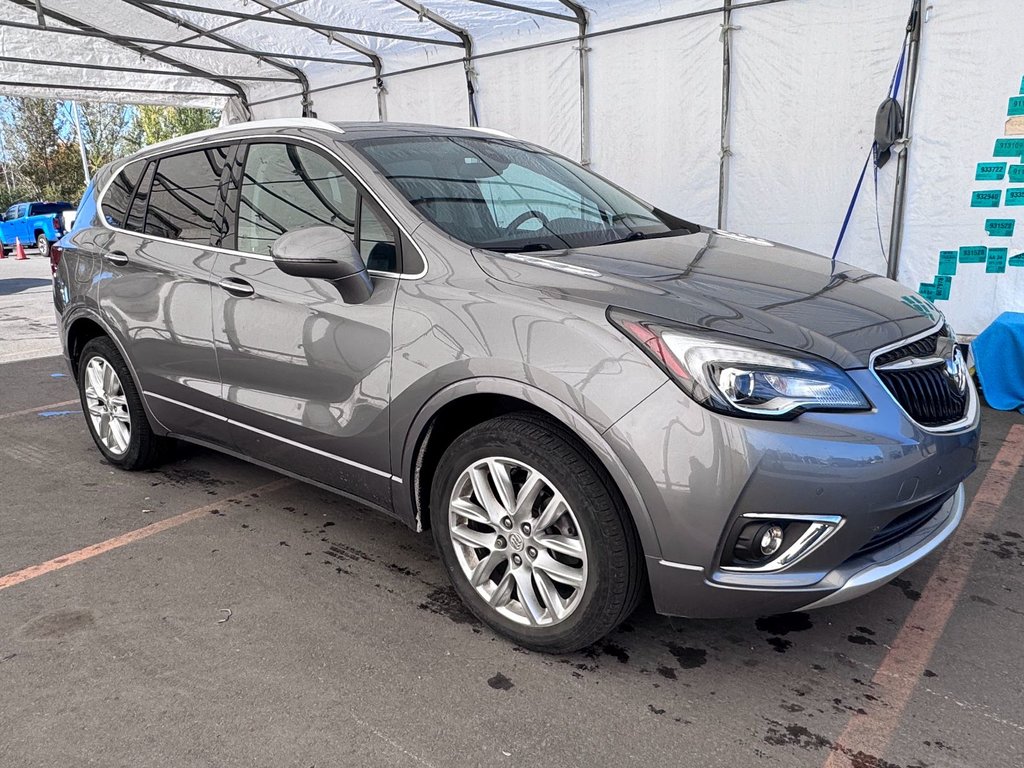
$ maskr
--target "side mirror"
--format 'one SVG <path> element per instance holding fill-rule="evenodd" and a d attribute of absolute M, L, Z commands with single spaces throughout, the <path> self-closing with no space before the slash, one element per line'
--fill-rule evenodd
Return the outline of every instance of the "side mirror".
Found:
<path fill-rule="evenodd" d="M 298 277 L 328 280 L 333 284 L 345 302 L 351 304 L 359 304 L 368 300 L 374 288 L 364 261 L 351 238 L 342 230 L 329 226 L 315 226 L 285 233 L 273 243 L 271 251 L 274 262 L 284 273 Z"/>

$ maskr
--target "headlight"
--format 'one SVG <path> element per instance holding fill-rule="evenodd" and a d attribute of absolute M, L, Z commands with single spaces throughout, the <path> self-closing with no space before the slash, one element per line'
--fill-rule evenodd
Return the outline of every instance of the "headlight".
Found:
<path fill-rule="evenodd" d="M 635 317 L 613 310 L 609 316 L 613 323 L 636 343 L 665 370 L 688 395 L 703 406 L 722 413 L 770 418 L 792 418 L 806 410 L 838 411 L 870 409 L 870 404 L 857 386 L 844 371 L 830 363 L 817 358 L 792 356 L 784 351 L 757 348 L 683 330 L 654 319 Z"/>

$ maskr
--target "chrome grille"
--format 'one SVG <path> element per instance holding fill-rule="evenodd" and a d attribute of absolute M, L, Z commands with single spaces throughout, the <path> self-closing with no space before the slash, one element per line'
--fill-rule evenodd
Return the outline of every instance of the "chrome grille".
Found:
<path fill-rule="evenodd" d="M 966 384 L 966 368 L 952 336 L 945 327 L 927 336 L 905 343 L 897 348 L 883 352 L 874 359 L 873 366 L 878 377 L 909 416 L 921 426 L 936 428 L 955 423 L 964 417 L 968 406 L 969 388 Z"/>

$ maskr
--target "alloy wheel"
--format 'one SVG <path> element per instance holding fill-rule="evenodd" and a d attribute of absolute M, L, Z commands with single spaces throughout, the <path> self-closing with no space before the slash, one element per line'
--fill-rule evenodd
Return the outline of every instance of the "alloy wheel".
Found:
<path fill-rule="evenodd" d="M 85 397 L 88 414 L 96 434 L 106 449 L 116 456 L 123 455 L 128 449 L 131 437 L 131 420 L 126 396 L 119 378 L 113 367 L 103 358 L 98 356 L 92 358 L 86 366 Z"/>
<path fill-rule="evenodd" d="M 506 458 L 491 457 L 477 461 L 461 473 L 455 484 L 449 506 L 448 529 L 457 559 L 470 585 L 491 608 L 510 621 L 530 626 L 551 626 L 566 620 L 578 606 L 587 585 L 588 569 L 587 552 L 576 517 L 560 492 L 542 473 L 522 462 Z"/>

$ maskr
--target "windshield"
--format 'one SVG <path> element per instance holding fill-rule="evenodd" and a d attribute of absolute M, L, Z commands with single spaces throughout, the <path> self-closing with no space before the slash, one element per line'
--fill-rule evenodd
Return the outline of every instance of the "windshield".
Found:
<path fill-rule="evenodd" d="M 74 207 L 68 203 L 62 202 L 58 203 L 35 203 L 31 204 L 31 215 L 38 215 L 55 214 L 70 210 L 74 210 Z"/>
<path fill-rule="evenodd" d="M 621 240 L 668 234 L 688 225 L 653 208 L 579 166 L 531 145 L 495 138 L 436 136 L 368 139 L 353 143 L 424 217 L 450 235 L 472 246 L 503 251 L 563 249 L 602 244 Z"/>

